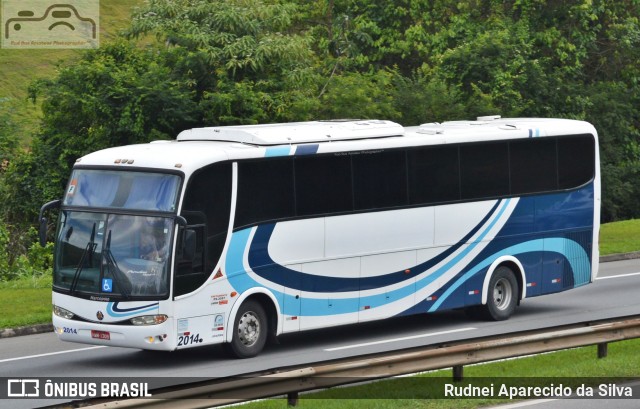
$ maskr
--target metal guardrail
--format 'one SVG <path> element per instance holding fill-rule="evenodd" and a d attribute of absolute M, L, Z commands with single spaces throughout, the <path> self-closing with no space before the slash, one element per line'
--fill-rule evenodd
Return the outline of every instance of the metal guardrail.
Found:
<path fill-rule="evenodd" d="M 462 341 L 390 352 L 329 362 L 321 362 L 307 366 L 283 369 L 279 372 L 253 374 L 231 379 L 221 379 L 207 383 L 154 391 L 152 398 L 122 400 L 109 402 L 84 401 L 75 403 L 73 407 L 88 407 L 97 409 L 124 408 L 179 408 L 188 409 L 205 408 L 269 397 L 287 395 L 290 403 L 295 404 L 299 392 L 322 389 L 358 382 L 445 368 L 454 368 L 454 377 L 462 378 L 462 367 L 466 365 L 591 345 L 598 345 L 598 357 L 606 356 L 607 343 L 640 337 L 640 315 L 628 317 L 561 326 L 537 331 L 525 331 L 499 336 L 483 337 Z"/>

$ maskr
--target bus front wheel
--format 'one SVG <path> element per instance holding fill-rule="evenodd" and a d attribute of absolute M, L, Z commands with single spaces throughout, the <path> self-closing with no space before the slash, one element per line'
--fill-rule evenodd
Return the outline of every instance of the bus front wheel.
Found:
<path fill-rule="evenodd" d="M 518 283 L 512 270 L 508 267 L 504 266 L 500 266 L 494 272 L 489 282 L 487 298 L 487 304 L 483 306 L 484 315 L 486 319 L 497 321 L 508 319 L 513 313 L 516 307 L 518 300 Z"/>
<path fill-rule="evenodd" d="M 266 343 L 268 332 L 268 323 L 265 311 L 261 304 L 254 300 L 246 300 L 240 307 L 236 315 L 233 330 L 233 336 L 231 341 L 228 345 L 228 348 L 233 355 L 239 358 L 247 358 L 255 356 L 260 353 Z"/>

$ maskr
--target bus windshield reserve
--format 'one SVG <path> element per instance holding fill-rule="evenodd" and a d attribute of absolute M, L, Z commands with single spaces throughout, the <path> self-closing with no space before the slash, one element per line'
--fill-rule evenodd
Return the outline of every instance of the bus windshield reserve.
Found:
<path fill-rule="evenodd" d="M 40 213 L 41 243 L 46 239 L 47 211 L 60 208 L 56 232 L 53 275 L 53 326 L 60 339 L 73 342 L 166 351 L 224 342 L 237 358 L 256 356 L 270 338 L 286 333 L 452 309 L 464 309 L 473 317 L 505 321 L 523 299 L 580 287 L 593 281 L 597 275 L 600 198 L 599 152 L 596 129 L 586 122 L 561 119 L 504 119 L 492 115 L 472 121 L 456 121 L 407 127 L 385 120 L 349 120 L 200 128 L 182 131 L 175 140 L 106 149 L 83 156 L 75 164 L 63 198 L 43 205 Z"/>

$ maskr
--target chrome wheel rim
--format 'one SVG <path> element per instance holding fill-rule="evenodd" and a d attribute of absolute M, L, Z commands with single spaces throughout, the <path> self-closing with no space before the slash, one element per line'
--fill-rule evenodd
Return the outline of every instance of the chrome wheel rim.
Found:
<path fill-rule="evenodd" d="M 238 334 L 240 342 L 246 347 L 250 347 L 254 345 L 258 340 L 260 336 L 261 330 L 260 322 L 257 314 L 251 311 L 249 311 L 243 314 L 238 323 Z"/>
<path fill-rule="evenodd" d="M 496 283 L 493 289 L 493 300 L 494 304 L 498 310 L 503 310 L 507 309 L 511 302 L 513 295 L 513 290 L 511 284 L 508 280 L 504 278 L 500 278 Z"/>

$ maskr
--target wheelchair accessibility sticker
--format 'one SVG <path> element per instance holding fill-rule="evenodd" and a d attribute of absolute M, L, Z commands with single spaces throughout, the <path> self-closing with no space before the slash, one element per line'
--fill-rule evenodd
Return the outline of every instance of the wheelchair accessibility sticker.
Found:
<path fill-rule="evenodd" d="M 97 48 L 99 44 L 99 0 L 0 0 L 2 7 L 2 22 L 1 27 L 3 48 L 50 48 L 54 49 L 69 48 Z"/>
<path fill-rule="evenodd" d="M 103 278 L 102 281 L 102 291 L 105 292 L 113 292 L 113 283 L 112 279 Z"/>

